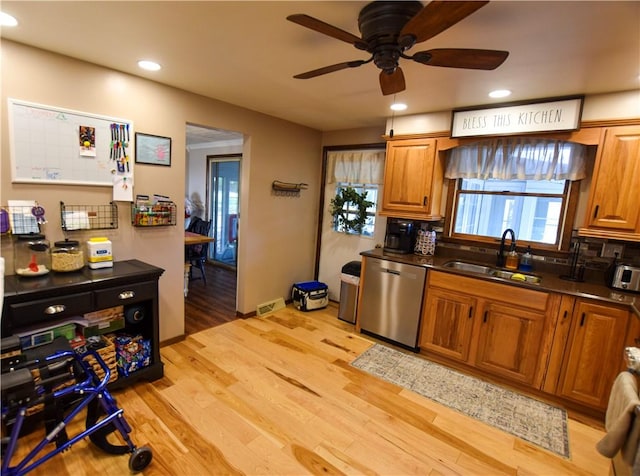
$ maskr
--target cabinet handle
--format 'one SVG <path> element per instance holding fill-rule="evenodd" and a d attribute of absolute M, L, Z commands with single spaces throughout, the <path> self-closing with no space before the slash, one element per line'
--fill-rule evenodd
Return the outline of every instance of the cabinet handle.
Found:
<path fill-rule="evenodd" d="M 472 305 L 469 309 L 468 318 L 471 319 L 473 314 L 473 307 Z"/>
<path fill-rule="evenodd" d="M 429 197 L 425 196 L 423 198 L 423 206 L 427 206 L 428 198 Z"/>
<path fill-rule="evenodd" d="M 599 205 L 596 205 L 594 210 L 593 219 L 595 219 L 597 217 L 599 209 Z"/>
<path fill-rule="evenodd" d="M 130 290 L 131 291 L 124 291 L 119 294 L 118 297 L 120 300 L 124 300 L 133 298 L 135 296 L 135 292 Z"/>
<path fill-rule="evenodd" d="M 581 318 L 580 326 L 582 327 L 584 324 L 585 319 L 586 315 L 586 313 L 582 313 Z"/>
<path fill-rule="evenodd" d="M 486 311 L 484 312 L 483 323 L 486 323 L 487 321 L 488 315 L 488 311 Z"/>
<path fill-rule="evenodd" d="M 60 313 L 65 311 L 66 307 L 65 305 L 52 305 L 47 307 L 44 311 L 45 314 L 51 315 Z"/>
<path fill-rule="evenodd" d="M 568 315 L 568 311 L 566 310 L 565 309 L 563 316 L 563 320 L 567 320 L 566 319 Z"/>

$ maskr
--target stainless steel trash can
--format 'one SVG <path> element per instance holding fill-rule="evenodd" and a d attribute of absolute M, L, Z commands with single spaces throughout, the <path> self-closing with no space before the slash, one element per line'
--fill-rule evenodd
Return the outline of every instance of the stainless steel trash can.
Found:
<path fill-rule="evenodd" d="M 340 301 L 339 305 L 338 318 L 350 323 L 355 323 L 356 319 L 357 304 L 361 269 L 361 261 L 352 261 L 345 264 L 342 268 L 340 294 Z"/>

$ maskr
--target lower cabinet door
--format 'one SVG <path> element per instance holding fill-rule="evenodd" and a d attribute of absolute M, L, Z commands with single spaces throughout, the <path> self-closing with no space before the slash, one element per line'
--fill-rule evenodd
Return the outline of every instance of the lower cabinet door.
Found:
<path fill-rule="evenodd" d="M 613 381 L 621 369 L 629 312 L 625 310 L 597 304 L 579 299 L 575 305 L 559 386 L 559 395 L 601 409 L 606 408 Z"/>
<path fill-rule="evenodd" d="M 424 318 L 425 319 L 420 340 L 420 347 L 428 352 L 430 351 L 465 363 L 468 359 L 471 340 L 473 317 L 476 305 L 476 299 L 467 295 L 433 288 L 429 288 L 426 303 Z"/>
<path fill-rule="evenodd" d="M 537 369 L 540 362 L 540 355 L 546 316 L 545 313 L 501 303 L 487 302 L 478 317 L 481 321 L 478 339 L 478 347 L 475 360 L 475 366 L 495 374 L 530 385 L 534 384 Z"/>

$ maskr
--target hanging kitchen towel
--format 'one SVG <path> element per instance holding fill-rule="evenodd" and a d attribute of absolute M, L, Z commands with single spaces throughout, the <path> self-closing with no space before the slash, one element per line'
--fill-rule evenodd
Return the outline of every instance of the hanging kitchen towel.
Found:
<path fill-rule="evenodd" d="M 640 419 L 636 417 L 636 408 L 640 403 L 636 378 L 632 373 L 626 371 L 620 373 L 614 382 L 611 393 L 606 413 L 605 422 L 606 434 L 596 445 L 597 450 L 604 456 L 612 458 L 620 451 L 623 459 L 630 467 L 634 464 L 640 439 Z"/>

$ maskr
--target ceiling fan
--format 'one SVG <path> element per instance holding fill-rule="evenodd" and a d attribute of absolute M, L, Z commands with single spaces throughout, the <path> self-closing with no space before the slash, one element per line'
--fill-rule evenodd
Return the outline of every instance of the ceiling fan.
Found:
<path fill-rule="evenodd" d="M 399 63 L 400 58 L 411 60 L 425 65 L 468 69 L 493 70 L 505 61 L 509 53 L 505 51 L 478 49 L 442 48 L 416 52 L 412 56 L 404 53 L 416 44 L 431 39 L 486 5 L 489 1 L 445 1 L 433 1 L 424 7 L 420 1 L 375 1 L 366 5 L 359 13 L 358 24 L 362 38 L 305 14 L 288 15 L 287 20 L 350 44 L 371 54 L 370 59 L 349 61 L 332 65 L 295 75 L 296 79 L 307 79 L 349 68 L 359 67 L 372 61 L 381 71 L 379 75 L 380 84 L 383 95 L 390 95 L 405 90 L 405 78 Z"/>

